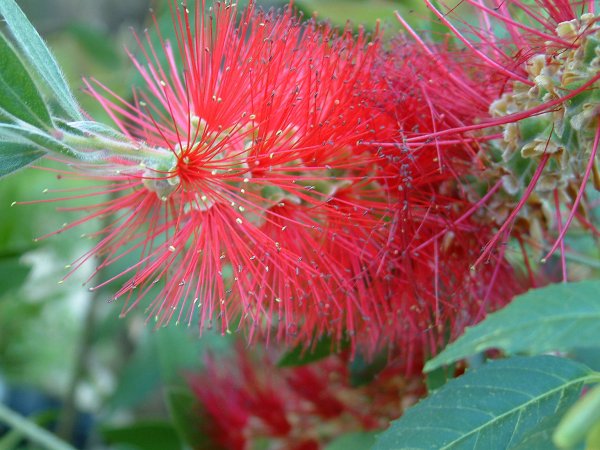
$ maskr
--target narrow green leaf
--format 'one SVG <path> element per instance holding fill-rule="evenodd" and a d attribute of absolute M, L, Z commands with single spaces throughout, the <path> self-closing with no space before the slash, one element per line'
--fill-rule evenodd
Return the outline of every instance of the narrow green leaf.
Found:
<path fill-rule="evenodd" d="M 517 297 L 505 308 L 488 316 L 483 322 L 469 329 L 458 339 L 425 365 L 425 372 L 434 370 L 439 367 L 492 348 L 500 349 L 510 354 L 521 353 L 537 354 L 549 351 L 567 351 L 580 347 L 600 347 L 600 280 L 590 280 L 574 283 L 561 283 L 530 291 Z"/>
<path fill-rule="evenodd" d="M 16 42 L 35 71 L 36 78 L 39 77 L 39 81 L 43 83 L 69 118 L 73 120 L 79 120 L 83 118 L 81 111 L 56 61 L 43 40 L 18 6 L 14 0 L 1 0 L 0 5 L 0 15 L 2 15 Z"/>
<path fill-rule="evenodd" d="M 17 118 L 33 125 L 43 127 L 52 123 L 50 116 L 43 99 L 41 95 L 22 62 L 15 52 L 11 45 L 0 35 L 0 59 L 2 62 L 2 68 L 0 71 L 0 109 Z"/>
<path fill-rule="evenodd" d="M 93 121 L 87 121 L 77 121 L 65 123 L 59 123 L 59 127 L 68 132 L 83 136 L 88 135 L 100 136 L 105 138 L 109 138 L 118 141 L 129 142 L 128 138 L 120 132 L 105 124 Z"/>
<path fill-rule="evenodd" d="M 105 155 L 106 151 L 79 151 L 48 134 L 35 128 L 27 128 L 22 126 L 0 123 L 0 141 L 28 143 L 36 146 L 44 152 L 50 151 L 64 155 L 64 156 L 82 161 L 89 161 L 101 159 Z"/>
<path fill-rule="evenodd" d="M 30 164 L 45 155 L 45 151 L 37 145 L 33 143 L 25 141 L 8 141 L 0 138 L 0 178 L 18 170 Z"/>
<path fill-rule="evenodd" d="M 479 368 L 468 372 L 461 377 L 450 381 L 436 392 L 410 409 L 387 430 L 379 436 L 373 450 L 417 450 L 421 449 L 450 450 L 504 450 L 517 448 L 533 431 L 539 437 L 535 447 L 552 449 L 551 432 L 540 428 L 554 424 L 548 418 L 560 415 L 579 398 L 583 384 L 591 380 L 593 372 L 588 368 L 571 360 L 550 356 L 518 357 L 490 362 Z"/>
<path fill-rule="evenodd" d="M 157 420 L 146 420 L 137 422 L 129 426 L 123 427 L 106 427 L 101 430 L 101 434 L 108 443 L 113 444 L 128 444 L 134 446 L 140 450 L 155 450 L 176 449 L 181 448 L 181 443 L 174 429 L 169 423 Z"/>

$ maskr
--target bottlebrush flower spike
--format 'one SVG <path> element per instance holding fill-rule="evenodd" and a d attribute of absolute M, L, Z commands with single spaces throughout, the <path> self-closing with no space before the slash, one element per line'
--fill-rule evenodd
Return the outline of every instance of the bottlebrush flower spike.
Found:
<path fill-rule="evenodd" d="M 489 108 L 491 117 L 478 124 L 469 124 L 429 135 L 427 139 L 486 128 L 493 134 L 502 131 L 503 139 L 489 141 L 481 155 L 490 168 L 489 177 L 502 180 L 504 195 L 496 198 L 488 205 L 502 224 L 475 265 L 485 260 L 498 242 L 503 241 L 509 232 L 527 241 L 547 258 L 560 246 L 563 260 L 563 276 L 566 280 L 564 238 L 574 218 L 586 229 L 596 236 L 600 234 L 586 205 L 586 186 L 591 177 L 596 189 L 600 189 L 597 154 L 600 137 L 600 21 L 594 1 L 541 0 L 529 5 L 517 0 L 486 3 L 474 0 L 468 0 L 479 16 L 481 27 L 476 28 L 463 22 L 453 14 L 446 16 L 427 1 L 429 7 L 479 59 L 480 63 L 504 78 L 503 83 L 495 85 L 496 94 Z M 561 204 L 566 204 L 566 219 Z"/>
<path fill-rule="evenodd" d="M 376 120 L 376 142 L 371 142 L 381 159 L 383 177 L 382 188 L 393 206 L 387 244 L 381 247 L 380 265 L 365 288 L 373 293 L 364 296 L 382 299 L 379 320 L 386 325 L 380 328 L 365 326 L 364 334 L 379 333 L 379 338 L 395 344 L 404 355 L 409 370 L 418 371 L 426 355 L 435 353 L 447 340 L 460 334 L 465 327 L 482 319 L 487 311 L 500 307 L 521 288 L 505 257 L 505 247 L 495 255 L 492 262 L 476 273 L 470 270 L 471 264 L 479 255 L 483 246 L 494 236 L 494 222 L 483 220 L 478 215 L 482 207 L 501 186 L 485 184 L 488 180 L 478 180 L 485 166 L 475 164 L 481 143 L 486 141 L 480 137 L 459 135 L 436 139 L 426 139 L 430 135 L 469 124 L 486 114 L 493 97 L 489 91 L 489 80 L 494 80 L 494 73 L 480 69 L 478 61 L 453 49 L 446 43 L 426 43 L 407 26 L 412 38 L 399 35 L 380 57 L 376 68 L 379 78 L 372 100 L 381 111 Z"/>
<path fill-rule="evenodd" d="M 258 443 L 266 444 L 268 449 L 320 450 L 335 438 L 349 432 L 382 430 L 425 392 L 419 376 L 409 377 L 405 376 L 403 367 L 391 365 L 382 370 L 372 382 L 358 386 L 352 386 L 348 355 L 333 355 L 305 366 L 286 368 L 277 368 L 275 351 L 263 352 L 257 347 L 252 350 L 238 346 L 236 354 L 225 359 L 207 358 L 204 372 L 189 376 L 189 384 L 198 400 L 198 428 L 207 440 L 196 445 L 196 449 L 242 450 L 256 447 Z"/>
<path fill-rule="evenodd" d="M 129 278 L 114 298 L 124 300 L 124 314 L 148 296 L 155 298 L 147 309 L 159 326 L 172 320 L 210 327 L 216 317 L 224 333 L 243 327 L 252 335 L 265 328 L 282 339 L 310 341 L 322 334 L 353 335 L 363 321 L 377 322 L 378 299 L 362 298 L 355 285 L 366 280 L 384 239 L 389 207 L 385 194 L 379 188 L 378 157 L 358 144 L 373 133 L 371 114 L 360 93 L 372 89 L 372 69 L 377 49 L 377 35 L 369 39 L 361 30 L 355 38 L 349 29 L 339 32 L 313 21 L 304 24 L 288 8 L 282 12 L 257 12 L 251 4 L 236 25 L 236 5 L 218 2 L 210 7 L 203 0 L 192 10 L 171 4 L 177 40 L 174 46 L 163 40 L 158 48 L 147 42 L 144 61 L 132 59 L 147 86 L 135 91 L 135 103 L 129 103 L 95 80 L 88 82 L 89 92 L 102 104 L 129 141 L 157 151 L 139 163 L 140 158 L 114 151 L 107 155 L 105 168 L 78 166 L 88 177 L 109 181 L 109 185 L 85 196 L 101 196 L 98 204 L 84 208 L 88 216 L 65 227 L 70 228 L 100 216 L 112 216 L 110 224 L 96 233 L 100 243 L 73 265 L 73 270 L 95 255 L 105 258 L 99 269 L 117 263 L 132 254 L 140 254 L 138 262 L 102 285 L 118 279 Z M 104 199 L 106 192 L 116 193 L 116 198 Z"/>

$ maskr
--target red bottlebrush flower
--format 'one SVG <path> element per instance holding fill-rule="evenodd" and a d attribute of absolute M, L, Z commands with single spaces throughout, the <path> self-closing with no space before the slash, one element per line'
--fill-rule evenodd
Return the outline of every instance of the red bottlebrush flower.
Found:
<path fill-rule="evenodd" d="M 384 191 L 379 190 L 378 157 L 357 144 L 372 134 L 372 110 L 367 107 L 361 94 L 372 89 L 372 73 L 378 38 L 369 39 L 362 31 L 354 38 L 349 29 L 339 32 L 311 21 L 305 24 L 288 9 L 281 12 L 255 11 L 251 5 L 236 25 L 236 6 L 216 2 L 211 8 L 199 1 L 193 11 L 171 4 L 177 40 L 174 46 L 163 40 L 159 49 L 147 44 L 143 61 L 133 60 L 147 86 L 135 92 L 135 103 L 126 102 L 97 81 L 88 82 L 89 92 L 101 103 L 130 143 L 116 140 L 101 169 L 80 166 L 90 177 L 111 182 L 96 194 L 115 193 L 115 197 L 85 208 L 90 214 L 67 228 L 100 216 L 113 216 L 108 226 L 96 233 L 100 242 L 73 266 L 73 270 L 95 254 L 105 258 L 100 268 L 109 266 L 132 254 L 139 254 L 139 261 L 110 280 L 128 278 L 114 299 L 124 299 L 124 313 L 152 293 L 154 299 L 147 310 L 160 326 L 172 320 L 209 326 L 216 317 L 223 333 L 243 326 L 251 336 L 265 328 L 281 339 L 307 341 L 325 334 L 354 336 L 361 321 L 377 319 L 378 299 L 363 298 L 356 284 L 367 279 L 383 244 L 389 207 Z"/>
<path fill-rule="evenodd" d="M 502 181 L 502 190 L 487 205 L 487 215 L 497 220 L 499 229 L 475 263 L 477 265 L 486 260 L 494 249 L 510 235 L 528 243 L 545 260 L 560 246 L 563 266 L 563 279 L 567 278 L 565 259 L 565 236 L 575 217 L 583 228 L 596 236 L 600 234 L 589 211 L 592 203 L 586 202 L 586 186 L 592 177 L 596 189 L 600 189 L 597 154 L 600 137 L 599 107 L 600 22 L 594 1 L 542 0 L 530 4 L 519 1 L 491 2 L 467 0 L 479 18 L 480 28 L 466 23 L 455 14 L 444 14 L 427 2 L 429 7 L 466 47 L 467 52 L 489 73 L 496 74 L 489 78 L 487 93 L 492 93 L 488 111 L 473 122 L 409 139 L 411 145 L 430 139 L 447 139 L 477 130 L 486 130 L 480 156 L 488 168 L 488 179 Z"/>
<path fill-rule="evenodd" d="M 383 325 L 370 327 L 363 333 L 373 332 L 403 352 L 409 372 L 420 370 L 423 360 L 444 345 L 448 338 L 458 336 L 466 326 L 482 319 L 487 311 L 498 308 L 507 302 L 521 287 L 505 257 L 505 247 L 495 256 L 493 262 L 477 272 L 470 270 L 484 245 L 494 237 L 495 222 L 481 219 L 478 214 L 487 201 L 500 187 L 500 182 L 486 186 L 487 180 L 479 179 L 485 166 L 477 163 L 477 156 L 485 137 L 456 135 L 437 139 L 427 137 L 439 131 L 461 127 L 472 123 L 486 113 L 493 99 L 488 82 L 491 71 L 480 71 L 469 56 L 455 50 L 447 43 L 427 44 L 413 33 L 413 41 L 399 36 L 379 59 L 377 69 L 379 80 L 373 101 L 382 112 L 376 119 L 377 141 L 373 143 L 380 157 L 384 182 L 381 186 L 392 206 L 386 245 L 381 246 L 381 263 L 373 273 L 373 280 L 365 288 L 372 293 L 364 296 L 382 299 L 378 320 Z M 490 191 L 481 198 L 480 192 Z"/>
<path fill-rule="evenodd" d="M 354 431 L 366 431 L 384 429 L 392 419 L 399 417 L 404 409 L 414 403 L 425 391 L 419 377 L 406 378 L 403 367 L 388 366 L 366 385 L 352 386 L 347 355 L 334 355 L 305 366 L 282 368 L 276 366 L 276 352 L 263 352 L 256 348 L 253 352 L 239 346 L 234 358 L 222 359 L 207 358 L 205 372 L 190 377 L 190 386 L 199 401 L 199 428 L 208 441 L 198 444 L 197 449 L 242 450 L 252 448 L 259 442 L 271 449 L 320 449 L 337 436 Z"/>

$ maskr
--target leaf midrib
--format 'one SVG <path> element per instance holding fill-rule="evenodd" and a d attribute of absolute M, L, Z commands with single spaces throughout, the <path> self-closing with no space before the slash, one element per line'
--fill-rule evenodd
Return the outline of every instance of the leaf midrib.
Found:
<path fill-rule="evenodd" d="M 480 431 L 517 411 L 527 409 L 530 404 L 541 401 L 544 397 L 548 397 L 575 384 L 579 383 L 584 384 L 587 379 L 589 379 L 590 374 L 585 374 L 587 375 L 578 378 L 544 393 L 545 394 L 535 397 L 528 401 L 497 416 L 485 423 L 469 431 L 468 433 L 464 434 L 455 440 L 440 448 L 442 450 L 451 449 L 453 445 L 457 444 L 471 436 L 475 433 Z"/>

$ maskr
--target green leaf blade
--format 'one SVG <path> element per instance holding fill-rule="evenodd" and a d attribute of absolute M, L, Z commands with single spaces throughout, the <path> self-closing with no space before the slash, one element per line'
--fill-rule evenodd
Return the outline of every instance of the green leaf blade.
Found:
<path fill-rule="evenodd" d="M 39 80 L 53 95 L 58 104 L 70 120 L 82 120 L 83 116 L 77 103 L 56 61 L 43 40 L 18 6 L 14 0 L 1 0 L 0 5 L 0 15 L 2 15 L 16 42 L 33 69 Z"/>
<path fill-rule="evenodd" d="M 463 335 L 434 358 L 427 363 L 424 370 L 428 372 L 480 352 L 494 348 L 503 350 L 508 354 L 524 353 L 538 354 L 550 351 L 569 351 L 579 347 L 600 347 L 600 280 L 589 280 L 580 282 L 557 284 L 529 291 L 517 297 L 505 308 L 488 316 L 483 322 L 466 330 Z"/>
<path fill-rule="evenodd" d="M 392 423 L 391 427 L 379 436 L 373 450 L 406 449 L 436 449 L 503 450 L 516 447 L 534 430 L 542 436 L 540 428 L 546 417 L 562 413 L 579 398 L 582 386 L 592 372 L 589 368 L 570 360 L 549 356 L 511 358 L 506 360 L 493 361 L 458 378 L 449 382 L 429 397 L 407 411 L 401 419 Z M 543 433 L 549 440 L 552 433 Z M 552 449 L 550 440 L 547 448 Z"/>
<path fill-rule="evenodd" d="M 34 162 L 45 155 L 45 151 L 35 144 L 30 142 L 6 141 L 2 140 L 0 143 L 0 178 L 10 174 Z"/>
<path fill-rule="evenodd" d="M 12 116 L 36 126 L 51 126 L 52 122 L 50 115 L 43 98 L 22 62 L 10 44 L 0 36 L 0 61 L 2 61 L 2 69 L 0 72 L 0 109 Z"/>

